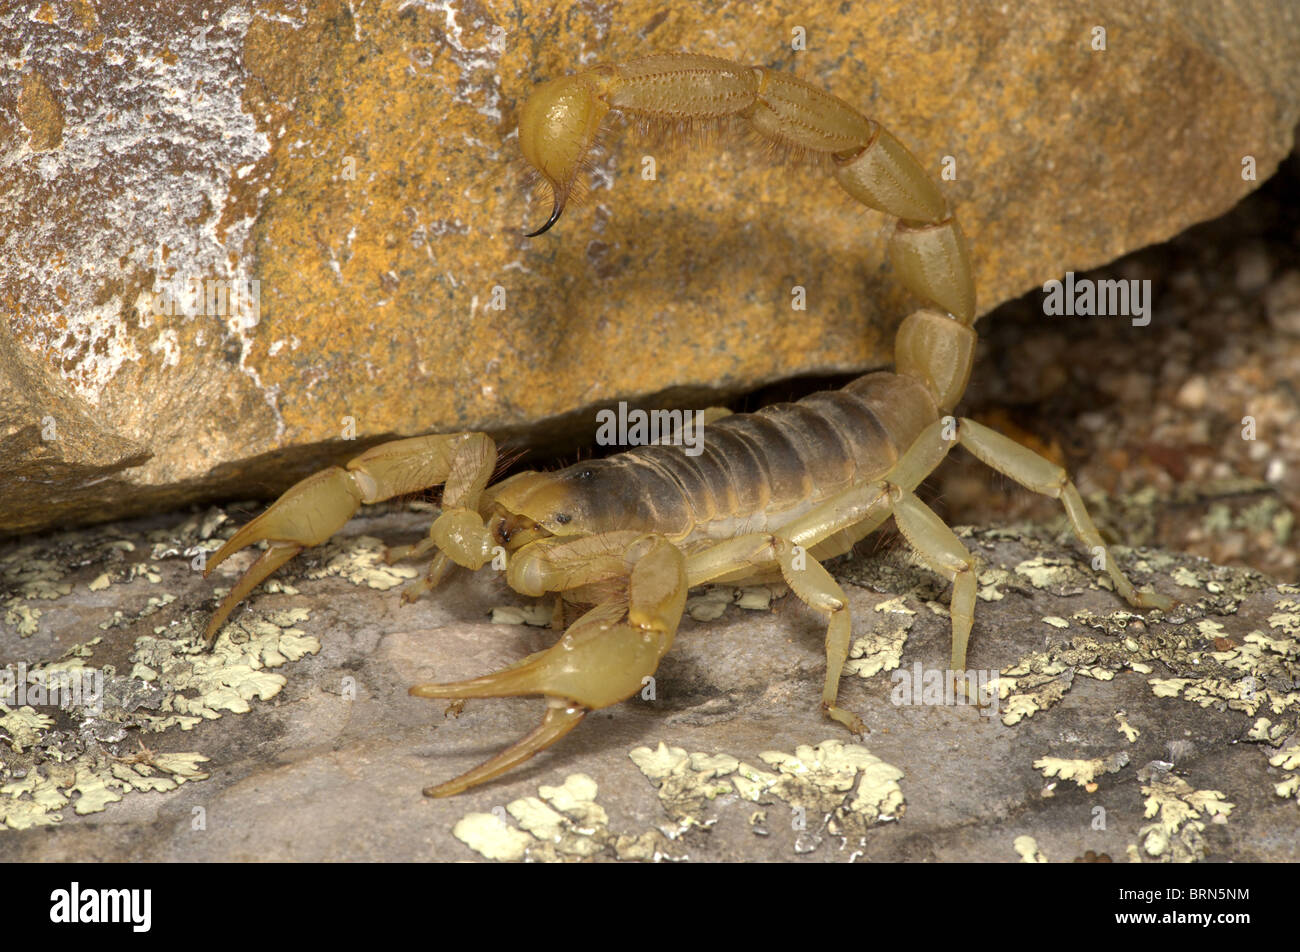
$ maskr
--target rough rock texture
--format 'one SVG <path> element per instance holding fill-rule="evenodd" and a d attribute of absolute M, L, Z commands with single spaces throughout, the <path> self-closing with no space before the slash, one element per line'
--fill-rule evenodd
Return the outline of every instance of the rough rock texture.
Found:
<path fill-rule="evenodd" d="M 1081 10 L 1063 3 L 879 3 L 867 17 L 850 5 L 812 17 L 798 4 L 713 10 L 701 5 L 441 3 L 32 1 L 0 12 L 0 303 L 0 531 L 147 511 L 199 498 L 270 491 L 383 435 L 481 427 L 538 441 L 591 433 L 591 407 L 623 397 L 705 403 L 783 376 L 855 369 L 887 361 L 895 323 L 910 307 L 883 267 L 884 222 L 855 208 L 817 171 L 772 168 L 759 150 L 727 138 L 704 151 L 619 138 L 596 166 L 593 200 L 542 242 L 521 237 L 547 211 L 522 191 L 513 135 L 518 105 L 534 83 L 596 61 L 683 48 L 784 68 L 825 86 L 888 124 L 934 169 L 952 155 L 957 178 L 945 184 L 975 245 L 981 311 L 1058 275 L 1102 263 L 1223 211 L 1255 184 L 1241 177 L 1246 155 L 1262 181 L 1288 150 L 1299 107 L 1300 24 L 1288 0 L 1203 0 L 1140 13 L 1118 2 Z M 808 310 L 789 311 L 791 286 L 807 288 Z M 658 178 L 641 179 L 642 155 L 656 156 Z M 789 52 L 795 28 L 806 32 L 807 51 Z"/>
<path fill-rule="evenodd" d="M 738 605 L 729 589 L 692 599 L 689 618 L 656 676 L 653 699 L 637 698 L 592 716 L 561 743 L 500 781 L 445 801 L 423 798 L 422 788 L 472 766 L 534 726 L 543 706 L 537 699 L 469 702 L 457 719 L 405 691 L 415 681 L 466 677 L 499 667 L 551 642 L 547 629 L 491 623 L 492 607 L 527 607 L 490 570 L 458 577 L 437 595 L 402 607 L 393 586 L 415 570 L 391 572 L 376 564 L 377 540 L 408 542 L 423 532 L 430 514 L 382 506 L 352 523 L 338 542 L 303 555 L 237 614 L 211 656 L 193 650 L 227 568 L 205 583 L 191 561 L 234 529 L 220 510 L 52 535 L 38 547 L 0 547 L 0 582 L 12 596 L 3 608 L 29 619 L 28 637 L 0 641 L 0 666 L 57 660 L 65 671 L 100 671 L 105 688 L 103 711 L 0 707 L 0 860 L 666 860 L 1072 860 L 1093 855 L 1119 861 L 1295 861 L 1300 836 L 1300 590 L 1256 574 L 1157 551 L 1116 550 L 1134 579 L 1180 599 L 1173 611 L 1136 616 L 1097 582 L 1077 547 L 1040 532 L 961 530 L 984 565 L 970 665 L 1004 675 L 995 711 L 953 703 L 905 704 L 895 675 L 946 667 L 949 633 L 946 586 L 910 563 L 902 548 L 832 563 L 854 612 L 855 654 L 841 685 L 841 703 L 865 717 L 871 733 L 858 740 L 820 717 L 824 622 L 793 600 L 750 591 Z"/>

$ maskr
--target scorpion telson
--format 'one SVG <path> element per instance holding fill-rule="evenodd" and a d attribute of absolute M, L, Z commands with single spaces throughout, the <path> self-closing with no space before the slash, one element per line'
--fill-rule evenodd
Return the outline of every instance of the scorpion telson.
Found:
<path fill-rule="evenodd" d="M 389 551 L 395 559 L 433 554 L 427 573 L 402 594 L 409 599 L 434 587 L 454 565 L 479 570 L 500 544 L 507 552 L 506 581 L 519 592 L 591 607 L 549 648 L 500 671 L 471 680 L 411 687 L 412 695 L 453 700 L 541 694 L 548 699 L 541 725 L 499 755 L 425 794 L 445 797 L 494 778 L 556 742 L 588 713 L 636 694 L 673 643 L 690 586 L 777 578 L 827 618 L 826 669 L 821 706 L 828 717 L 856 732 L 866 729 L 858 716 L 838 706 L 838 682 L 852 640 L 848 600 L 821 561 L 842 554 L 892 516 L 903 536 L 933 570 L 951 582 L 951 670 L 964 670 L 976 599 L 976 561 L 957 537 L 914 492 L 957 442 L 986 464 L 1032 490 L 1060 499 L 1077 536 L 1099 553 L 1118 594 L 1136 608 L 1168 608 L 1167 597 L 1134 588 L 1107 549 L 1066 471 L 983 425 L 950 415 L 965 391 L 975 352 L 976 297 L 966 239 L 936 183 L 899 139 L 843 101 L 791 75 L 705 56 L 655 55 L 555 79 L 538 88 L 520 111 L 520 151 L 551 188 L 553 208 L 541 235 L 558 221 L 609 112 L 676 130 L 726 121 L 743 125 L 788 155 L 824 155 L 837 183 L 858 203 L 897 218 L 889 249 L 901 284 L 927 304 L 903 320 L 896 337 L 894 370 L 870 373 L 842 388 L 742 415 L 710 410 L 701 453 L 691 456 L 681 446 L 651 445 L 553 472 L 522 472 L 489 487 L 497 456 L 493 440 L 480 432 L 424 436 L 387 443 L 302 481 L 231 538 L 208 562 L 209 571 L 232 553 L 261 540 L 270 544 L 215 611 L 206 634 L 213 639 L 233 608 L 261 581 L 304 548 L 324 542 L 365 504 L 443 484 L 443 508 L 420 543 Z"/>

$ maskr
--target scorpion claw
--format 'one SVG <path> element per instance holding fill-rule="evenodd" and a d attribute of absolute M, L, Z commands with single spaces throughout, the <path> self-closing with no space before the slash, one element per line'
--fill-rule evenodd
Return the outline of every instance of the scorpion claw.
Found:
<path fill-rule="evenodd" d="M 415 685 L 408 690 L 411 696 L 454 699 L 501 697 L 543 694 L 548 698 L 548 709 L 541 726 L 495 757 L 458 778 L 424 791 L 431 797 L 445 797 L 494 778 L 556 742 L 576 726 L 589 710 L 608 707 L 643 689 L 645 677 L 652 674 L 674 639 L 675 619 L 668 631 L 628 623 L 628 604 L 615 602 L 595 607 L 580 618 L 555 645 L 502 670 L 481 677 L 458 682 Z"/>
<path fill-rule="evenodd" d="M 269 541 L 269 547 L 245 573 L 221 604 L 210 620 L 205 635 L 206 642 L 211 643 L 219 629 L 236 605 L 263 580 L 305 548 L 325 541 L 348 521 L 361 503 L 361 494 L 349 472 L 336 466 L 312 475 L 291 487 L 267 510 L 239 530 L 208 560 L 204 570 L 205 577 L 219 564 L 232 554 L 259 541 Z"/>
<path fill-rule="evenodd" d="M 209 621 L 205 634 L 205 641 L 211 645 L 217 633 L 235 607 L 259 584 L 280 567 L 302 551 L 303 546 L 291 543 L 274 542 L 268 547 L 245 573 L 227 595 Z"/>
<path fill-rule="evenodd" d="M 469 788 L 496 778 L 562 738 L 582 720 L 588 711 L 586 707 L 551 698 L 541 724 L 521 740 L 489 760 L 449 781 L 423 789 L 425 795 L 434 798 L 452 796 Z"/>

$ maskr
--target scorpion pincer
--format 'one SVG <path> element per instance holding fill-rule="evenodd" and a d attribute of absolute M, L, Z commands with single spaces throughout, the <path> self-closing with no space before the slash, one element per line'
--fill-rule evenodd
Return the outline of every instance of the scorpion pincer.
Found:
<path fill-rule="evenodd" d="M 554 208 L 537 236 L 558 222 L 608 113 L 678 129 L 729 121 L 745 127 L 790 155 L 822 157 L 839 185 L 857 202 L 898 219 L 889 241 L 892 264 L 904 286 L 927 305 L 904 319 L 896 336 L 894 370 L 868 373 L 845 387 L 741 415 L 712 412 L 698 456 L 673 445 L 652 445 L 552 472 L 522 472 L 489 487 L 498 455 L 493 441 L 482 432 L 430 435 L 389 442 L 299 482 L 221 547 L 207 569 L 255 541 L 269 544 L 212 616 L 206 635 L 211 640 L 235 606 L 259 583 L 301 550 L 327 540 L 364 504 L 443 485 L 442 510 L 421 542 L 389 553 L 396 558 L 434 554 L 416 592 L 431 590 L 455 564 L 477 571 L 500 545 L 508 554 L 506 581 L 517 592 L 591 607 L 549 648 L 498 672 L 461 682 L 415 685 L 411 695 L 455 699 L 542 695 L 548 700 L 541 724 L 517 743 L 461 776 L 424 791 L 442 797 L 491 780 L 556 742 L 591 712 L 636 694 L 673 644 L 689 588 L 707 583 L 778 577 L 828 620 L 822 711 L 853 732 L 865 730 L 860 718 L 837 705 L 838 684 L 850 645 L 851 623 L 846 596 L 821 562 L 846 551 L 892 516 L 903 537 L 932 569 L 951 582 L 951 670 L 964 671 L 976 597 L 976 561 L 960 540 L 914 492 L 957 442 L 989 466 L 1030 489 L 1059 499 L 1079 539 L 1105 556 L 1104 565 L 1119 595 L 1134 607 L 1170 607 L 1167 597 L 1135 589 L 1110 554 L 1066 471 L 980 423 L 950 416 L 967 386 L 975 350 L 975 292 L 967 242 L 940 189 L 909 150 L 886 129 L 825 91 L 781 72 L 700 55 L 655 55 L 558 78 L 537 88 L 519 113 L 520 150 L 551 190 Z"/>

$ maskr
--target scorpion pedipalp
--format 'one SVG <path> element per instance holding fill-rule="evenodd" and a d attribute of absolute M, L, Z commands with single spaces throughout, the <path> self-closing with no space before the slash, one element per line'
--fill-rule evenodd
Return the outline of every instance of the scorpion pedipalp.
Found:
<path fill-rule="evenodd" d="M 230 555 L 261 540 L 271 545 L 242 576 L 209 621 L 204 637 L 210 644 L 232 610 L 254 587 L 301 551 L 326 541 L 350 519 L 362 503 L 370 503 L 444 484 L 444 518 L 437 523 L 442 553 L 458 563 L 477 568 L 483 563 L 487 531 L 476 534 L 469 531 L 476 515 L 477 501 L 491 475 L 496 458 L 495 444 L 479 432 L 411 438 L 378 445 L 349 461 L 345 468 L 333 467 L 311 475 L 291 487 L 267 510 L 244 526 L 206 562 L 205 576 Z"/>
<path fill-rule="evenodd" d="M 487 762 L 450 781 L 425 790 L 430 797 L 448 796 L 497 776 L 549 746 L 570 731 L 589 710 L 611 706 L 641 690 L 671 646 L 683 612 L 687 590 L 684 555 L 677 548 L 661 537 L 644 537 L 627 548 L 630 569 L 627 600 L 601 603 L 577 620 L 554 645 L 498 672 L 459 682 L 414 685 L 409 690 L 410 695 L 429 698 L 458 699 L 545 695 L 549 702 L 542 724 L 527 736 Z"/>

